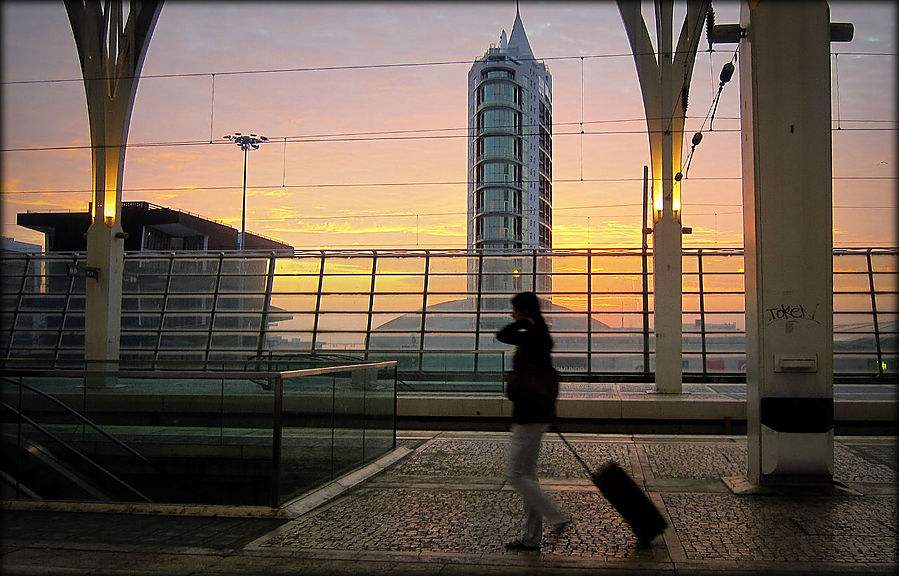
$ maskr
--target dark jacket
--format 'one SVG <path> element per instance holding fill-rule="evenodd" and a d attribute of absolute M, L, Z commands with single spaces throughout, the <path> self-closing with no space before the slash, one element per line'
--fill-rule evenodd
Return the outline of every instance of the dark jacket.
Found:
<path fill-rule="evenodd" d="M 507 384 L 506 394 L 513 403 L 513 421 L 520 424 L 537 423 L 552 423 L 555 417 L 555 408 L 558 389 L 558 374 L 552 365 L 550 352 L 554 343 L 545 326 L 537 326 L 525 319 L 511 323 L 497 332 L 496 337 L 500 342 L 516 346 L 512 368 Z"/>

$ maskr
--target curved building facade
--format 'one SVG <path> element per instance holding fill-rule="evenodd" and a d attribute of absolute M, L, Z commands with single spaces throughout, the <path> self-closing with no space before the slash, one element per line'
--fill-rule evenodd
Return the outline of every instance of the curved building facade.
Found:
<path fill-rule="evenodd" d="M 469 71 L 468 220 L 468 246 L 470 250 L 495 251 L 547 250 L 552 248 L 552 78 L 546 65 L 536 60 L 531 50 L 519 13 L 518 12 L 508 41 L 504 30 L 497 45 L 491 46 L 481 59 L 476 60 Z"/>

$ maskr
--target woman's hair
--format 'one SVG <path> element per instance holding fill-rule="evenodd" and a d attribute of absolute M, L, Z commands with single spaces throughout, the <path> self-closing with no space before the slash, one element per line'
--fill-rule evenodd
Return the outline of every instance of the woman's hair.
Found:
<path fill-rule="evenodd" d="M 513 308 L 526 316 L 536 320 L 542 316 L 540 309 L 539 301 L 535 293 L 531 292 L 522 292 L 515 295 L 511 300 Z"/>
<path fill-rule="evenodd" d="M 541 312 L 539 300 L 534 292 L 522 292 L 515 295 L 511 300 L 513 308 L 525 316 L 532 319 L 540 331 L 546 336 L 550 350 L 553 346 L 553 342 L 549 332 L 549 329 Z"/>

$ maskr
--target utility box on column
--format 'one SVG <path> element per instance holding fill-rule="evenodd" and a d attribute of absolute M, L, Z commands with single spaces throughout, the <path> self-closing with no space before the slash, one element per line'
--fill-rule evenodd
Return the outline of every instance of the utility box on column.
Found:
<path fill-rule="evenodd" d="M 745 34 L 740 43 L 739 59 L 741 100 L 747 353 L 747 383 L 748 481 L 758 484 L 798 481 L 833 482 L 833 280 L 830 18 L 827 2 L 787 2 L 757 0 L 742 3 L 741 24 Z"/>

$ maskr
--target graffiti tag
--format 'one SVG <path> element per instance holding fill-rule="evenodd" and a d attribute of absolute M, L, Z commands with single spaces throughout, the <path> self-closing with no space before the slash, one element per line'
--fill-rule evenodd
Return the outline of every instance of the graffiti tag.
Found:
<path fill-rule="evenodd" d="M 815 319 L 820 305 L 816 305 L 814 309 L 810 312 L 802 305 L 781 304 L 779 307 L 766 308 L 768 324 L 781 320 L 808 320 L 817 323 L 821 323 Z"/>

